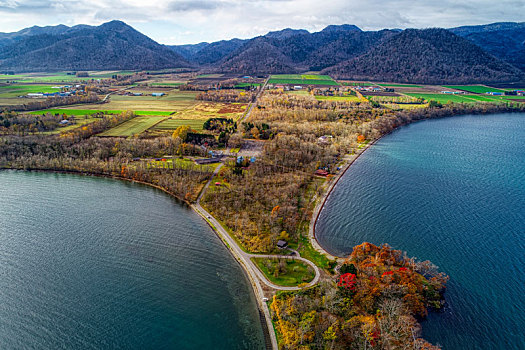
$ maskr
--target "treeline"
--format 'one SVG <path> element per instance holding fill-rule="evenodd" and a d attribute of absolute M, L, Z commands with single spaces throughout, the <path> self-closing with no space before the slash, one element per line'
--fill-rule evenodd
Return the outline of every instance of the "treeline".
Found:
<path fill-rule="evenodd" d="M 254 101 L 256 93 L 252 91 L 243 91 L 233 90 L 227 89 L 229 90 L 207 90 L 209 91 L 199 93 L 196 97 L 197 100 L 228 103 L 249 103 Z"/>
<path fill-rule="evenodd" d="M 119 177 L 148 183 L 160 186 L 178 197 L 189 201 L 194 200 L 206 179 L 211 175 L 212 171 L 207 167 L 189 164 L 183 168 L 177 167 L 170 169 L 151 167 L 147 160 L 140 160 L 144 158 L 157 158 L 173 155 L 183 146 L 179 140 L 170 137 L 153 139 L 124 138 L 106 138 L 90 137 L 93 132 L 97 132 L 101 125 L 97 125 L 90 130 L 81 130 L 77 134 L 69 133 L 58 136 L 51 136 L 35 135 L 22 137 L 16 136 L 6 136 L 0 138 L 0 168 L 10 168 L 28 170 L 45 170 L 74 172 Z"/>
<path fill-rule="evenodd" d="M 49 113 L 41 115 L 34 115 L 20 114 L 16 112 L 9 111 L 0 112 L 0 135 L 13 134 L 22 135 L 30 133 L 42 132 L 55 130 L 60 125 L 60 121 L 64 118 L 60 115 L 53 115 Z"/>
<path fill-rule="evenodd" d="M 442 296 L 448 277 L 438 272 L 436 267 L 428 261 L 420 262 L 410 259 L 401 251 L 392 249 L 386 245 L 379 247 L 369 243 L 364 243 L 355 247 L 351 255 L 342 266 L 338 275 L 331 281 L 326 281 L 313 288 L 297 292 L 279 292 L 271 302 L 272 315 L 278 335 L 280 349 L 425 349 L 429 350 L 440 349 L 420 338 L 420 327 L 417 320 L 427 316 L 427 309 L 440 309 L 443 305 Z"/>

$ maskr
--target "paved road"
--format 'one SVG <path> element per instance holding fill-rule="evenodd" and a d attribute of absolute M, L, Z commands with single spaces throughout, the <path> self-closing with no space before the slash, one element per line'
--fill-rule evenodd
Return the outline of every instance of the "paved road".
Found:
<path fill-rule="evenodd" d="M 260 96 L 264 91 L 266 87 L 271 76 L 269 76 L 265 81 L 264 83 L 258 92 L 255 98 L 254 102 L 250 103 L 248 110 L 238 123 L 239 124 L 240 124 L 246 120 L 250 115 L 254 107 L 257 105 L 257 101 Z"/>

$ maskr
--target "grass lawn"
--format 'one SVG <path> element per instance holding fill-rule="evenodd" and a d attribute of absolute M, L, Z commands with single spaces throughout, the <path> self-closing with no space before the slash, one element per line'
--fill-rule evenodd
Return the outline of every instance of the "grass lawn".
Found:
<path fill-rule="evenodd" d="M 483 94 L 489 92 L 500 92 L 502 93 L 506 90 L 499 89 L 497 88 L 493 88 L 481 85 L 460 85 L 456 86 L 444 86 L 445 88 L 459 90 L 475 93 Z"/>
<path fill-rule="evenodd" d="M 315 274 L 312 268 L 305 263 L 301 261 L 293 259 L 265 258 L 251 258 L 268 279 L 275 284 L 282 286 L 296 286 L 303 283 L 308 283 L 314 278 Z"/>
<path fill-rule="evenodd" d="M 97 136 L 106 137 L 127 137 L 139 134 L 143 132 L 165 119 L 167 117 L 158 116 L 154 116 L 150 117 L 146 116 L 140 116 L 132 119 L 123 123 L 100 134 Z"/>
<path fill-rule="evenodd" d="M 355 96 L 315 96 L 316 99 L 320 101 L 338 101 L 355 102 L 359 102 L 361 101 L 359 97 Z"/>
<path fill-rule="evenodd" d="M 204 171 L 213 172 L 219 163 L 204 165 L 197 165 L 193 160 L 187 159 L 176 158 L 174 159 L 166 159 L 165 161 L 159 160 L 161 161 L 154 160 L 148 161 L 147 167 L 172 169 L 176 168 L 187 169 L 199 169 Z"/>

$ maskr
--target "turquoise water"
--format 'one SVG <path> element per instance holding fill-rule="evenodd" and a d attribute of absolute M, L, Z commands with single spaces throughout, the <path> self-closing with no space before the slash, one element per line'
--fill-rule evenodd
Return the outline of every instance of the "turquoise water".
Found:
<path fill-rule="evenodd" d="M 405 250 L 408 255 L 430 260 L 450 276 L 446 297 L 447 305 L 443 312 L 431 314 L 423 324 L 423 336 L 432 343 L 442 345 L 444 349 L 525 349 L 525 276 L 523 269 L 525 262 L 525 114 L 502 114 L 483 116 L 464 116 L 420 122 L 399 129 L 384 137 L 358 159 L 335 188 L 320 216 L 316 232 L 321 246 L 338 255 L 348 255 L 354 245 L 367 241 L 377 244 L 386 243 L 397 249 Z"/>
<path fill-rule="evenodd" d="M 264 349 L 263 335 L 252 291 L 241 269 L 209 227 L 193 212 L 159 191 L 146 187 L 112 180 L 70 175 L 0 171 L 0 349 Z"/>

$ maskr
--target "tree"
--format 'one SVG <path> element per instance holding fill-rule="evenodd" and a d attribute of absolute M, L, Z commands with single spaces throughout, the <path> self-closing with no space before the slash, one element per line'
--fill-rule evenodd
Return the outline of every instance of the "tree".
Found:
<path fill-rule="evenodd" d="M 188 137 L 188 134 L 196 132 L 195 130 L 191 129 L 191 127 L 187 125 L 184 125 L 179 127 L 173 132 L 172 137 L 181 139 L 182 142 L 186 142 Z"/>

